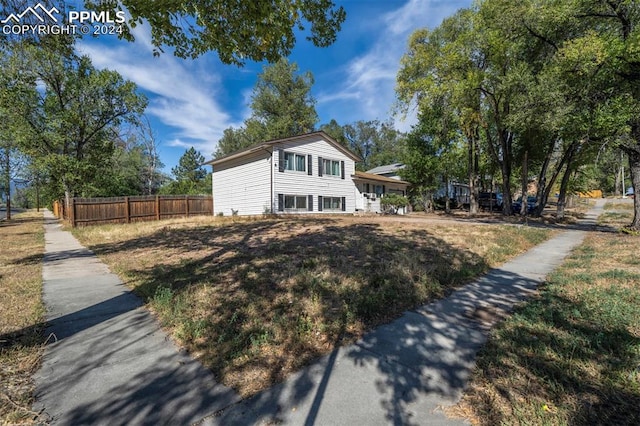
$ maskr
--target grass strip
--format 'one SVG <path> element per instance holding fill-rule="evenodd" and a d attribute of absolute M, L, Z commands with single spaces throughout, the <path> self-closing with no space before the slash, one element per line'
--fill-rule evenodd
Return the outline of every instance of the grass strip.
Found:
<path fill-rule="evenodd" d="M 34 386 L 30 376 L 38 369 L 43 349 L 43 333 L 44 307 L 42 301 L 42 259 L 44 248 L 44 236 L 42 214 L 33 211 L 16 214 L 12 221 L 0 221 L 0 295 L 0 404 L 0 424 L 26 424 L 37 423 L 37 414 L 31 411 Z"/>
<path fill-rule="evenodd" d="M 640 349 L 640 262 L 638 258 L 639 237 L 610 232 L 592 232 L 559 269 L 552 273 L 536 299 L 523 305 L 506 321 L 493 331 L 490 340 L 479 354 L 476 371 L 461 404 L 457 408 L 458 413 L 471 418 L 474 424 L 488 425 L 511 424 L 584 425 L 640 425 Z M 624 208 L 607 208 L 599 224 L 621 227 L 629 222 Z"/>

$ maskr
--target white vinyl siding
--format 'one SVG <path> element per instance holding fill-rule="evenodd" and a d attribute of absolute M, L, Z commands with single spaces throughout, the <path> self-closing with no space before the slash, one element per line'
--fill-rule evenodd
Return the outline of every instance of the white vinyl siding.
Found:
<path fill-rule="evenodd" d="M 303 156 L 307 156 L 306 173 L 292 172 L 274 164 L 274 197 L 277 201 L 278 194 L 299 194 L 310 195 L 313 202 L 310 209 L 297 209 L 296 212 L 303 213 L 328 213 L 324 209 L 319 211 L 318 196 L 326 195 L 337 198 L 344 199 L 345 208 L 344 212 L 351 213 L 355 212 L 355 198 L 354 183 L 351 177 L 355 172 L 355 163 L 353 159 L 329 143 L 319 136 L 313 136 L 297 140 L 284 142 L 274 146 L 274 159 L 276 163 L 281 157 L 284 161 L 285 154 L 290 152 Z M 320 175 L 319 161 L 325 158 L 331 162 L 332 175 Z M 333 176 L 334 168 L 334 161 L 337 175 Z M 312 169 L 308 170 L 311 163 Z M 334 209 L 328 212 L 336 212 Z M 278 154 L 282 151 L 283 155 Z"/>
<path fill-rule="evenodd" d="M 220 165 L 215 165 L 213 169 L 212 182 L 214 203 L 214 214 L 222 213 L 226 216 L 230 216 L 234 210 L 240 215 L 260 215 L 271 209 L 271 156 L 269 152 L 261 151 L 235 160 L 231 160 Z"/>

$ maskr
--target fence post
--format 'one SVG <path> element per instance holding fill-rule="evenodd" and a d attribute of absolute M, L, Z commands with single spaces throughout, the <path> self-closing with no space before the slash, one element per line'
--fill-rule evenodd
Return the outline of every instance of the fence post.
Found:
<path fill-rule="evenodd" d="M 189 216 L 189 196 L 187 195 L 185 195 L 185 214 L 188 219 Z"/>
<path fill-rule="evenodd" d="M 159 221 L 160 219 L 160 200 L 159 195 L 156 195 L 155 202 L 155 206 L 156 220 Z"/>
<path fill-rule="evenodd" d="M 75 198 L 72 198 L 71 203 L 71 207 L 70 211 L 72 227 L 74 227 L 74 229 L 77 225 L 76 218 L 76 203 Z"/>
<path fill-rule="evenodd" d="M 125 209 L 126 223 L 130 223 L 130 213 L 129 196 L 125 197 Z"/>

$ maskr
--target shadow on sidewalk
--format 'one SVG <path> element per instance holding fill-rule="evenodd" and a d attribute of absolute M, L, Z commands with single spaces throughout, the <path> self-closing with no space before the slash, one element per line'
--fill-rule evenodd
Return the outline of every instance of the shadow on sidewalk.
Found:
<path fill-rule="evenodd" d="M 493 270 L 489 274 L 475 282 L 452 293 L 449 297 L 405 313 L 401 318 L 373 330 L 355 344 L 336 349 L 310 366 L 295 374 L 286 381 L 220 413 L 206 424 L 236 425 L 260 423 L 275 424 L 286 423 L 310 425 L 326 422 L 328 415 L 343 407 L 335 407 L 336 399 L 345 399 L 344 405 L 352 404 L 355 393 L 363 393 L 360 397 L 366 407 L 352 408 L 373 414 L 381 411 L 383 417 L 370 417 L 400 425 L 423 425 L 426 419 L 416 415 L 427 406 L 430 414 L 440 406 L 453 404 L 464 390 L 474 365 L 475 355 L 485 342 L 490 328 L 505 317 L 513 306 L 534 292 L 539 280 L 500 270 Z M 347 367 L 354 373 L 344 374 Z M 365 384 L 369 380 L 374 380 L 374 384 Z"/>

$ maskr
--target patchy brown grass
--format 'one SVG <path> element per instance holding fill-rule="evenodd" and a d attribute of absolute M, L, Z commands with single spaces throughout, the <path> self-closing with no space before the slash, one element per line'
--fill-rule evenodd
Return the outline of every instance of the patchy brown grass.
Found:
<path fill-rule="evenodd" d="M 610 232 L 592 232 L 559 270 L 552 274 L 536 299 L 518 309 L 513 316 L 498 327 L 479 356 L 473 379 L 458 409 L 459 413 L 471 418 L 474 424 L 627 425 L 640 425 L 640 328 L 640 261 L 638 257 L 639 237 Z M 609 206 L 601 219 L 601 225 L 620 226 L 629 222 L 615 212 L 621 208 Z"/>
<path fill-rule="evenodd" d="M 42 287 L 42 259 L 44 245 L 42 213 L 26 212 L 14 216 L 13 220 L 0 222 L 0 298 L 0 421 L 4 424 L 18 424 L 35 423 L 35 414 L 30 410 L 33 399 L 33 385 L 31 377 L 38 367 L 43 348 L 42 329 L 44 308 L 41 297 Z"/>
<path fill-rule="evenodd" d="M 406 218 L 326 217 L 264 219 L 218 218 L 195 218 L 170 221 L 93 227 L 74 230 L 75 236 L 97 254 L 141 296 L 178 341 L 214 372 L 220 381 L 247 396 L 278 382 L 292 372 L 338 345 L 353 341 L 366 330 L 397 317 L 404 311 L 445 295 L 452 289 L 547 238 L 552 231 L 525 227 L 460 224 L 440 224 Z"/>

